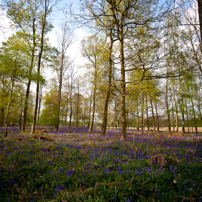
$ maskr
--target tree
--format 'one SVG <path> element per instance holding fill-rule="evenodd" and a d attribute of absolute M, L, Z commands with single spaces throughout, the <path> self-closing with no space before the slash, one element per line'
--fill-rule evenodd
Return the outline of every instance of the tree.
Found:
<path fill-rule="evenodd" d="M 26 60 L 25 57 L 26 47 L 22 40 L 18 38 L 18 37 L 14 35 L 15 36 L 10 37 L 6 43 L 3 43 L 3 47 L 2 45 L 0 52 L 1 62 L 1 71 L 2 77 L 6 76 L 10 80 L 9 82 L 10 90 L 7 102 L 6 112 L 4 121 L 5 129 L 5 137 L 7 137 L 7 125 L 10 109 L 12 98 L 15 82 L 17 78 L 23 78 L 24 76 L 23 71 L 24 73 L 24 67 L 27 66 Z"/>
<path fill-rule="evenodd" d="M 66 53 L 68 49 L 73 42 L 74 36 L 70 31 L 70 30 L 66 23 L 64 23 L 62 27 L 62 31 L 59 43 L 60 48 L 59 49 L 60 53 L 59 64 L 59 68 L 57 69 L 59 72 L 59 81 L 58 98 L 58 115 L 56 127 L 56 131 L 58 131 L 59 127 L 60 119 L 60 111 L 61 99 L 62 87 L 63 81 L 63 77 L 68 67 L 72 62 L 70 61 L 68 61 L 68 56 L 67 58 Z M 69 32 L 71 33 L 68 33 Z"/>
<path fill-rule="evenodd" d="M 92 131 L 94 123 L 95 114 L 96 102 L 97 81 L 98 77 L 99 63 L 100 62 L 99 59 L 100 59 L 99 56 L 101 52 L 100 46 L 100 42 L 98 38 L 93 36 L 91 36 L 84 40 L 82 42 L 82 51 L 83 57 L 85 57 L 89 62 L 89 67 L 93 68 L 93 107 L 92 112 L 91 121 L 89 129 L 89 131 Z"/>
<path fill-rule="evenodd" d="M 104 107 L 104 111 L 103 120 L 102 124 L 101 135 L 105 135 L 106 133 L 107 124 L 108 112 L 108 105 L 111 91 L 112 79 L 113 62 L 113 55 L 112 57 L 113 45 L 114 41 L 113 36 L 113 27 L 112 27 L 109 33 L 109 43 L 108 47 L 105 48 L 108 50 L 107 54 L 108 64 L 109 68 L 108 66 L 108 81 L 107 90 L 105 98 Z"/>
<path fill-rule="evenodd" d="M 35 131 L 35 129 L 37 114 L 38 105 L 39 93 L 39 87 L 40 79 L 39 81 L 40 75 L 41 63 L 44 47 L 44 38 L 47 31 L 49 30 L 47 26 L 47 18 L 50 13 L 51 13 L 53 8 L 57 2 L 57 0 L 55 0 L 51 5 L 51 1 L 49 0 L 43 0 L 45 1 L 40 1 L 40 6 L 42 7 L 41 14 L 41 26 L 40 41 L 40 45 L 38 58 L 37 71 L 38 80 L 37 81 L 36 94 L 35 107 L 33 121 L 31 132 L 32 135 Z"/>
<path fill-rule="evenodd" d="M 40 10 L 38 1 L 30 1 L 24 0 L 26 1 L 21 1 L 17 3 L 14 1 L 8 1 L 7 4 L 8 9 L 7 14 L 7 15 L 12 21 L 15 25 L 17 29 L 18 28 L 19 32 L 18 32 L 21 37 L 25 39 L 28 45 L 28 49 L 27 51 L 29 55 L 30 60 L 30 64 L 28 74 L 28 79 L 24 107 L 24 111 L 22 129 L 23 133 L 25 130 L 27 116 L 28 102 L 30 91 L 31 81 L 32 83 L 33 77 L 33 71 L 37 46 L 37 38 L 38 28 L 37 24 L 40 19 L 39 12 Z"/>
<path fill-rule="evenodd" d="M 200 31 L 201 40 L 200 38 L 201 43 L 202 41 L 202 0 L 198 0 L 198 9 L 199 17 Z"/>

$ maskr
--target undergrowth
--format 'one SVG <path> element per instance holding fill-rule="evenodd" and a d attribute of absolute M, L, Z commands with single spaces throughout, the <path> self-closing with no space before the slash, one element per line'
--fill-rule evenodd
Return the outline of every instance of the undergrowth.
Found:
<path fill-rule="evenodd" d="M 10 134 L 8 138 L 3 138 L 3 133 L 0 142 L 0 201 L 4 202 L 25 201 L 90 201 L 94 202 L 119 201 L 202 201 L 202 139 L 187 135 L 186 137 L 151 134 L 140 135 L 137 131 L 129 131 L 127 141 L 120 142 L 119 130 L 108 131 L 107 136 L 100 136 L 97 130 L 90 134 L 82 128 L 69 133 L 64 131 L 57 134 L 53 132 L 40 133 L 34 136 L 28 134 L 14 133 Z"/>

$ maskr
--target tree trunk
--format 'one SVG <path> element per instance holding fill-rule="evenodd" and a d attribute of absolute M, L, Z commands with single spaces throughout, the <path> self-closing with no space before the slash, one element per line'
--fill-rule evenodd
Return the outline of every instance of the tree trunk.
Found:
<path fill-rule="evenodd" d="M 66 104 L 67 104 L 65 112 L 65 125 L 67 125 L 67 121 L 68 109 L 68 104 L 69 104 L 68 100 L 69 102 L 68 97 L 68 93 L 67 95 L 67 99 Z"/>
<path fill-rule="evenodd" d="M 173 81 L 170 83 L 172 83 L 172 87 L 173 99 L 175 107 L 176 119 L 176 131 L 178 131 L 178 111 L 177 104 L 175 98 L 175 94 Z"/>
<path fill-rule="evenodd" d="M 191 95 L 191 100 L 192 108 L 194 119 L 194 124 L 196 136 L 198 134 L 197 127 L 197 121 L 195 111 L 193 99 L 193 95 Z"/>
<path fill-rule="evenodd" d="M 62 86 L 63 70 L 63 64 L 64 58 L 63 49 L 62 52 L 62 56 L 60 70 L 59 78 L 59 82 L 58 97 L 58 101 L 57 116 L 57 122 L 55 128 L 57 132 L 59 130 L 60 118 L 60 113 L 61 97 Z"/>
<path fill-rule="evenodd" d="M 156 116 L 157 128 L 158 133 L 159 131 L 159 123 L 158 110 L 158 105 L 156 100 L 155 105 Z"/>
<path fill-rule="evenodd" d="M 79 93 L 80 93 L 79 88 L 79 78 L 78 81 L 78 86 L 77 99 L 76 113 L 76 127 L 78 127 L 79 123 L 79 96 L 80 98 Z"/>
<path fill-rule="evenodd" d="M 147 126 L 149 132 L 150 127 L 149 126 L 149 122 L 148 109 L 148 96 L 146 94 L 146 107 L 147 121 Z"/>
<path fill-rule="evenodd" d="M 23 122 L 22 127 L 22 131 L 25 132 L 26 122 L 27 116 L 28 102 L 30 90 L 31 82 L 32 78 L 31 80 L 32 71 L 34 67 L 35 50 L 36 46 L 36 38 L 35 31 L 36 33 L 35 26 L 35 19 L 33 19 L 33 45 L 31 58 L 31 62 L 29 72 L 29 78 L 28 80 L 26 93 L 24 107 Z"/>
<path fill-rule="evenodd" d="M 156 124 L 155 123 L 155 117 L 154 113 L 153 104 L 152 98 L 150 98 L 151 107 L 152 111 L 153 125 L 153 131 L 155 131 Z"/>
<path fill-rule="evenodd" d="M 42 93 L 42 87 L 40 84 L 39 88 L 40 86 L 39 99 L 39 104 L 37 116 L 37 124 L 39 124 L 39 120 L 40 116 L 41 107 Z"/>
<path fill-rule="evenodd" d="M 109 55 L 109 62 L 108 79 L 108 85 L 105 99 L 104 110 L 103 120 L 101 132 L 101 135 L 105 135 L 106 133 L 107 124 L 108 110 L 108 105 L 110 96 L 111 86 L 112 69 L 112 51 L 113 45 L 112 32 L 111 30 L 110 38 Z"/>
<path fill-rule="evenodd" d="M 184 136 L 185 133 L 185 125 L 184 110 L 184 96 L 182 92 L 181 80 L 179 78 L 179 88 L 181 96 L 181 104 L 182 118 L 182 132 Z"/>
<path fill-rule="evenodd" d="M 141 133 L 143 136 L 144 132 L 144 94 L 142 94 L 142 103 L 141 116 Z"/>
<path fill-rule="evenodd" d="M 4 124 L 4 107 L 1 107 L 0 110 L 0 126 L 3 126 Z"/>
<path fill-rule="evenodd" d="M 93 94 L 93 103 L 92 112 L 91 121 L 89 129 L 89 132 L 93 130 L 94 121 L 95 111 L 95 104 L 96 90 L 97 77 L 97 73 L 95 73 L 95 80 Z"/>
<path fill-rule="evenodd" d="M 89 103 L 89 114 L 88 118 L 89 116 L 88 121 L 88 126 L 87 126 L 89 129 L 90 125 L 91 116 L 92 106 L 92 97 L 93 89 L 92 87 L 91 92 Z"/>
<path fill-rule="evenodd" d="M 7 109 L 7 110 L 4 123 L 5 127 L 5 137 L 7 137 L 8 133 L 7 128 L 7 124 L 10 108 L 11 100 L 14 86 L 15 76 L 16 69 L 14 69 L 12 78 L 11 79 L 11 88 L 8 102 Z"/>
<path fill-rule="evenodd" d="M 121 74 L 121 125 L 122 129 L 121 134 L 121 140 L 125 140 L 126 138 L 126 115 L 125 98 L 126 94 L 125 89 L 125 69 L 124 52 L 124 48 L 123 25 L 123 15 L 121 12 L 120 27 L 119 33 L 120 49 L 120 56 Z"/>
<path fill-rule="evenodd" d="M 20 107 L 20 111 L 19 124 L 19 128 L 21 131 L 22 125 L 22 120 L 23 106 L 23 101 L 22 103 L 23 97 L 21 93 L 20 92 L 21 97 L 20 104 L 21 102 Z"/>
<path fill-rule="evenodd" d="M 69 129 L 71 133 L 71 128 L 72 114 L 72 88 L 73 86 L 72 81 L 73 83 L 72 79 L 74 78 L 71 78 L 70 91 L 70 109 L 69 122 Z"/>
<path fill-rule="evenodd" d="M 198 7 L 199 19 L 200 29 L 201 43 L 202 41 L 202 0 L 198 0 Z"/>
<path fill-rule="evenodd" d="M 168 78 L 166 81 L 166 90 L 165 99 L 166 105 L 167 115 L 168 129 L 170 133 L 171 131 L 170 116 L 170 112 L 168 100 Z"/>
<path fill-rule="evenodd" d="M 31 134 L 34 134 L 35 130 L 36 121 L 37 113 L 38 105 L 39 89 L 39 80 L 40 72 L 41 62 L 43 51 L 44 40 L 45 30 L 46 22 L 47 8 L 47 4 L 46 6 L 47 1 L 45 0 L 45 13 L 43 17 L 42 31 L 41 34 L 41 44 L 38 60 L 38 66 L 37 71 L 38 79 L 37 81 L 36 96 L 35 106 L 34 115 L 32 127 Z"/>
<path fill-rule="evenodd" d="M 139 100 L 137 98 L 137 104 L 136 108 L 137 114 L 137 131 L 139 131 Z"/>
<path fill-rule="evenodd" d="M 188 134 L 190 132 L 190 128 L 189 130 L 190 126 L 189 119 L 188 108 L 187 103 L 187 99 L 185 99 L 186 113 L 186 117 L 188 130 Z"/>

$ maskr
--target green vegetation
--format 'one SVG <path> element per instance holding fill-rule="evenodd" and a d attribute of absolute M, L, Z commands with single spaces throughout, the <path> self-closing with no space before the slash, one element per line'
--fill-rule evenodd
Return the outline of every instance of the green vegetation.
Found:
<path fill-rule="evenodd" d="M 142 135 L 137 131 L 129 131 L 127 134 L 128 140 L 121 142 L 120 139 L 121 130 L 108 130 L 106 136 L 100 136 L 98 130 L 88 133 L 88 129 L 84 128 L 73 128 L 72 133 L 68 133 L 68 128 L 63 128 L 57 132 L 46 129 L 35 135 L 22 134 L 17 131 L 12 131 L 8 138 L 1 137 L 0 148 L 1 146 L 0 191 L 0 201 L 90 201 L 178 201 L 202 201 L 202 137 L 201 135 L 196 137 L 191 134 L 184 136 L 173 134 L 166 134 L 149 132 Z"/>

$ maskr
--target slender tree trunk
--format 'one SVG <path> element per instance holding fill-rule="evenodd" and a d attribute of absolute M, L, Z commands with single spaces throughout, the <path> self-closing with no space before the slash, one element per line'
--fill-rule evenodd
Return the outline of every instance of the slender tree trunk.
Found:
<path fill-rule="evenodd" d="M 141 133 L 143 136 L 144 132 L 144 94 L 142 94 L 142 103 L 141 116 Z"/>
<path fill-rule="evenodd" d="M 38 79 L 37 81 L 36 96 L 35 106 L 34 115 L 32 127 L 31 134 L 34 134 L 35 130 L 36 121 L 37 113 L 38 105 L 39 89 L 39 82 L 40 84 L 39 80 L 40 72 L 41 62 L 43 51 L 44 40 L 45 30 L 46 23 L 47 7 L 47 1 L 45 0 L 45 13 L 43 17 L 42 31 L 41 34 L 41 44 L 38 60 L 38 66 L 37 71 Z"/>
<path fill-rule="evenodd" d="M 72 82 L 73 82 L 71 77 L 70 91 L 70 108 L 69 121 L 69 129 L 71 133 L 72 116 L 72 89 L 73 85 Z"/>
<path fill-rule="evenodd" d="M 187 122 L 188 132 L 188 134 L 190 130 L 188 129 L 190 128 L 189 119 L 188 108 L 187 103 L 187 99 L 185 99 L 186 113 L 186 118 Z M 185 131 L 186 131 L 186 130 L 185 129 Z"/>
<path fill-rule="evenodd" d="M 33 40 L 32 38 L 33 42 L 33 45 L 31 58 L 31 62 L 29 72 L 29 76 L 28 80 L 26 93 L 24 107 L 23 122 L 22 127 L 22 131 L 25 132 L 26 122 L 27 117 L 28 101 L 30 92 L 30 88 L 32 79 L 31 80 L 32 71 L 34 67 L 35 50 L 36 48 L 36 36 L 35 31 L 36 33 L 35 26 L 35 19 L 33 19 Z"/>
<path fill-rule="evenodd" d="M 167 115 L 168 129 L 170 133 L 171 131 L 170 116 L 169 102 L 168 99 L 168 78 L 166 81 L 166 91 L 165 98 L 167 113 Z"/>
<path fill-rule="evenodd" d="M 202 41 L 202 0 L 198 0 L 198 7 L 199 19 L 200 29 L 201 43 Z"/>
<path fill-rule="evenodd" d="M 23 103 L 22 99 L 23 101 L 22 95 L 20 92 L 21 97 L 20 104 L 21 102 L 20 107 L 21 105 L 20 110 L 19 124 L 19 128 L 21 131 L 22 125 L 22 119 L 23 107 Z"/>
<path fill-rule="evenodd" d="M 193 99 L 193 95 L 191 95 L 191 98 L 192 110 L 194 118 L 194 124 L 196 136 L 198 133 L 197 126 L 197 122 L 195 110 L 194 105 Z"/>
<path fill-rule="evenodd" d="M 154 113 L 153 104 L 152 98 L 150 98 L 151 107 L 152 111 L 153 125 L 153 131 L 155 131 L 156 126 L 155 121 L 155 117 Z"/>
<path fill-rule="evenodd" d="M 67 121 L 68 111 L 69 99 L 68 101 L 69 97 L 68 99 L 68 93 L 67 95 L 67 99 L 66 104 L 67 104 L 65 112 L 65 125 L 67 125 Z"/>
<path fill-rule="evenodd" d="M 40 116 L 41 107 L 42 93 L 42 87 L 40 84 L 39 88 L 40 88 L 39 92 L 40 90 L 39 95 L 39 102 L 38 100 L 39 103 L 37 117 L 37 124 L 39 124 L 39 120 Z"/>
<path fill-rule="evenodd" d="M 105 99 L 104 110 L 103 122 L 102 124 L 101 135 L 105 135 L 106 133 L 107 124 L 108 110 L 108 105 L 110 96 L 111 86 L 112 70 L 112 51 L 113 45 L 112 32 L 111 30 L 110 38 L 109 55 L 109 61 L 108 78 L 108 83 L 106 95 Z"/>
<path fill-rule="evenodd" d="M 57 132 L 59 130 L 60 118 L 60 111 L 61 99 L 62 85 L 63 71 L 64 55 L 62 52 L 61 66 L 60 67 L 59 82 L 58 96 L 58 100 L 57 115 L 57 122 L 55 128 Z M 62 51 L 63 53 L 63 50 Z"/>
<path fill-rule="evenodd" d="M 77 97 L 77 101 L 76 114 L 76 127 L 78 127 L 79 123 L 79 96 L 80 98 L 79 93 L 80 93 L 79 88 L 79 78 L 78 80 L 78 88 Z"/>
<path fill-rule="evenodd" d="M 91 121 L 89 129 L 89 132 L 93 130 L 94 121 L 95 111 L 95 101 L 96 95 L 97 81 L 97 71 L 95 68 L 95 79 L 94 77 L 95 80 L 93 92 L 93 103 L 92 112 Z"/>
<path fill-rule="evenodd" d="M 120 56 L 121 74 L 121 125 L 122 129 L 121 134 L 121 140 L 125 140 L 126 138 L 126 113 L 125 98 L 126 94 L 125 89 L 125 69 L 124 52 L 124 48 L 123 25 L 123 15 L 121 12 L 120 27 L 119 33 L 120 49 Z"/>
<path fill-rule="evenodd" d="M 156 116 L 157 128 L 158 133 L 159 131 L 159 123 L 158 110 L 158 105 L 156 100 L 155 105 Z"/>
<path fill-rule="evenodd" d="M 7 110 L 4 123 L 5 127 L 5 137 L 7 137 L 8 133 L 7 128 L 7 124 L 10 108 L 10 107 L 12 96 L 14 86 L 15 76 L 16 69 L 14 69 L 12 78 L 11 79 L 11 88 L 8 102 L 7 109 Z"/>
<path fill-rule="evenodd" d="M 172 123 L 173 131 L 175 131 L 175 121 L 174 110 L 174 106 L 172 101 Z"/>
<path fill-rule="evenodd" d="M 182 92 L 181 80 L 179 78 L 179 88 L 181 96 L 181 104 L 182 118 L 182 132 L 184 136 L 185 133 L 185 124 L 184 109 L 184 96 Z"/>
<path fill-rule="evenodd" d="M 58 101 L 57 116 L 56 131 L 60 130 L 59 129 L 60 121 L 60 112 L 61 98 L 62 84 L 62 78 L 63 70 L 63 66 L 62 64 L 60 71 L 59 87 L 58 94 Z"/>
<path fill-rule="evenodd" d="M 116 130 L 118 126 L 118 122 L 117 109 L 117 100 L 115 97 L 114 102 L 114 120 L 115 128 Z"/>
<path fill-rule="evenodd" d="M 5 107 L 3 104 L 0 108 L 0 126 L 4 126 L 4 121 Z M 4 97 L 8 97 L 7 96 L 5 93 L 5 84 L 3 79 L 2 81 L 2 85 L 3 83 L 2 88 L 2 94 Z"/>
<path fill-rule="evenodd" d="M 1 107 L 0 110 L 0 126 L 3 126 L 4 124 L 4 107 Z"/>
<path fill-rule="evenodd" d="M 146 108 L 147 120 L 147 124 L 148 132 L 150 130 L 149 123 L 148 109 L 148 96 L 146 94 Z"/>
<path fill-rule="evenodd" d="M 175 107 L 176 119 L 176 131 L 178 131 L 178 109 L 177 104 L 175 98 L 174 84 L 173 81 L 171 82 L 172 86 L 173 99 Z"/>
<path fill-rule="evenodd" d="M 90 127 L 90 123 L 92 110 L 92 97 L 93 89 L 92 87 L 91 92 L 89 103 L 89 112 L 88 125 L 87 127 L 89 128 Z"/>
<path fill-rule="evenodd" d="M 139 131 L 139 99 L 137 99 L 137 104 L 136 108 L 137 114 L 137 131 Z"/>

